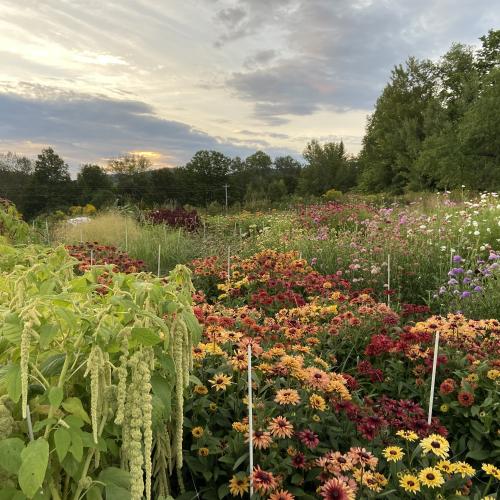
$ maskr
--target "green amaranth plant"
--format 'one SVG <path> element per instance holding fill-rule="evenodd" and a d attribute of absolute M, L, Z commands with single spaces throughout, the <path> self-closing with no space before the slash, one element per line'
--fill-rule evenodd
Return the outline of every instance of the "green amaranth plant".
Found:
<path fill-rule="evenodd" d="M 134 500 L 166 497 L 169 492 L 169 473 L 182 467 L 182 427 L 184 394 L 192 370 L 191 347 L 198 340 L 200 328 L 192 312 L 190 270 L 178 265 L 165 281 L 146 273 L 133 275 L 114 273 L 110 266 L 95 267 L 81 277 L 74 274 L 75 262 L 63 248 L 28 247 L 19 249 L 0 244 L 0 468 L 3 498 L 101 499 L 128 498 Z M 155 458 L 161 450 L 165 461 L 153 460 L 154 436 L 156 432 Z"/>

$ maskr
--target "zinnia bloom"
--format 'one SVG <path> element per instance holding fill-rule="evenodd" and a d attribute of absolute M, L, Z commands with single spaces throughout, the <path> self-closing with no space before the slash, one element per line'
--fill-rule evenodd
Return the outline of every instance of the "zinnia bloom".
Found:
<path fill-rule="evenodd" d="M 281 389 L 276 392 L 275 402 L 282 405 L 288 405 L 288 404 L 293 406 L 297 405 L 300 401 L 300 397 L 298 393 L 295 389 Z"/>
<path fill-rule="evenodd" d="M 243 497 L 244 494 L 249 491 L 249 482 L 248 477 L 244 477 L 236 475 L 233 475 L 232 479 L 229 482 L 229 487 L 230 493 L 234 496 L 238 495 Z"/>
<path fill-rule="evenodd" d="M 317 394 L 312 394 L 309 399 L 309 406 L 314 409 L 320 411 L 325 411 L 326 409 L 326 403 L 323 397 Z"/>
<path fill-rule="evenodd" d="M 441 473 L 438 469 L 431 467 L 427 467 L 419 472 L 418 478 L 422 484 L 428 487 L 432 488 L 439 487 L 445 483 L 444 479 Z"/>
<path fill-rule="evenodd" d="M 362 467 L 367 466 L 374 471 L 378 463 L 378 459 L 372 453 L 368 452 L 365 448 L 356 447 L 349 449 L 348 456 L 351 460 L 354 465 L 360 464 Z"/>
<path fill-rule="evenodd" d="M 269 496 L 269 500 L 294 500 L 295 496 L 289 492 L 285 490 L 280 490 L 273 493 Z"/>
<path fill-rule="evenodd" d="M 500 469 L 491 464 L 485 463 L 483 463 L 481 468 L 485 473 L 494 477 L 498 480 L 500 481 Z"/>
<path fill-rule="evenodd" d="M 413 431 L 409 430 L 400 430 L 395 433 L 400 437 L 401 437 L 407 441 L 411 441 L 409 442 L 415 441 L 418 439 L 418 435 Z"/>
<path fill-rule="evenodd" d="M 272 419 L 271 420 L 268 427 L 270 433 L 273 437 L 282 438 L 292 438 L 293 434 L 294 427 L 285 417 L 279 416 Z"/>
<path fill-rule="evenodd" d="M 449 454 L 449 444 L 447 440 L 442 436 L 438 434 L 432 434 L 427 437 L 421 440 L 420 444 L 423 450 L 423 453 L 426 454 L 430 452 L 441 458 L 446 458 Z"/>
<path fill-rule="evenodd" d="M 208 392 L 208 390 L 206 386 L 202 385 L 196 385 L 194 388 L 194 392 L 199 395 L 206 395 Z"/>
<path fill-rule="evenodd" d="M 205 457 L 209 455 L 209 449 L 205 447 L 203 447 L 198 450 L 198 456 L 203 457 Z"/>
<path fill-rule="evenodd" d="M 192 429 L 192 434 L 195 439 L 198 439 L 202 437 L 204 433 L 204 431 L 203 427 L 197 426 Z"/>
<path fill-rule="evenodd" d="M 475 469 L 469 464 L 465 462 L 461 461 L 452 464 L 451 468 L 453 473 L 461 475 L 462 478 L 469 477 L 473 476 L 475 472 Z"/>
<path fill-rule="evenodd" d="M 326 500 L 355 500 L 355 495 L 353 490 L 347 485 L 343 482 L 336 478 L 334 478 L 324 483 L 320 490 L 321 497 Z"/>
<path fill-rule="evenodd" d="M 399 483 L 401 488 L 403 488 L 405 492 L 415 494 L 420 491 L 420 484 L 418 479 L 416 476 L 409 474 L 405 474 L 401 476 Z"/>
<path fill-rule="evenodd" d="M 253 431 L 253 447 L 259 449 L 268 449 L 272 442 L 272 438 L 269 432 L 260 430 Z M 249 442 L 249 435 L 247 432 L 245 442 Z"/>
<path fill-rule="evenodd" d="M 254 488 L 260 493 L 266 493 L 272 490 L 277 486 L 277 482 L 275 478 L 272 473 L 262 470 L 259 466 L 254 467 L 252 476 Z"/>
<path fill-rule="evenodd" d="M 313 449 L 317 447 L 319 443 L 318 435 L 313 432 L 313 431 L 309 429 L 304 430 L 297 433 L 297 436 L 304 445 L 311 449 Z"/>
<path fill-rule="evenodd" d="M 405 453 L 403 451 L 401 447 L 395 446 L 388 446 L 390 447 L 386 447 L 383 451 L 383 454 L 387 461 L 396 462 L 400 460 L 404 457 Z"/>
<path fill-rule="evenodd" d="M 231 381 L 232 377 L 224 374 L 220 373 L 215 375 L 213 379 L 209 379 L 209 382 L 212 384 L 212 388 L 215 388 L 216 391 L 222 390 L 223 391 L 227 389 L 227 388 L 231 383 Z"/>
<path fill-rule="evenodd" d="M 474 401 L 474 397 L 472 393 L 465 391 L 458 393 L 458 398 L 457 398 L 460 404 L 461 405 L 465 407 L 469 407 L 473 405 Z"/>
<path fill-rule="evenodd" d="M 451 393 L 455 390 L 455 383 L 453 379 L 445 379 L 441 384 L 439 389 L 441 394 L 443 395 L 447 395 Z"/>

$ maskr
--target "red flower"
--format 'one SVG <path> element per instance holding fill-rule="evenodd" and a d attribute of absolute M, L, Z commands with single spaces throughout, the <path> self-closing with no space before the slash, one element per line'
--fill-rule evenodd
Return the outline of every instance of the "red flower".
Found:
<path fill-rule="evenodd" d="M 313 431 L 309 429 L 304 430 L 297 433 L 297 436 L 304 445 L 311 449 L 313 449 L 317 447 L 319 443 L 318 435 L 313 432 Z"/>
<path fill-rule="evenodd" d="M 445 379 L 441 384 L 439 389 L 441 394 L 443 395 L 447 395 L 451 393 L 455 390 L 455 383 L 453 379 Z"/>
<path fill-rule="evenodd" d="M 471 392 L 463 391 L 459 393 L 457 398 L 461 406 L 468 407 L 472 406 L 474 403 L 474 396 Z"/>

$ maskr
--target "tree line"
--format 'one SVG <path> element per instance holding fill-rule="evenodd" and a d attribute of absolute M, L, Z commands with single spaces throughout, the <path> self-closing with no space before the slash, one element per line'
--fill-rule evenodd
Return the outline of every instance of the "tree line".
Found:
<path fill-rule="evenodd" d="M 186 204 L 203 207 L 216 203 L 227 204 L 250 204 L 262 200 L 274 202 L 293 197 L 319 196 L 330 190 L 346 191 L 403 193 L 407 191 L 454 189 L 464 185 L 473 190 L 498 190 L 500 186 L 500 30 L 490 30 L 477 49 L 461 44 L 455 44 L 438 61 L 411 59 L 395 67 L 368 120 L 361 151 L 357 156 L 347 154 L 343 142 L 320 143 L 314 139 L 305 146 L 302 162 L 290 156 L 272 158 L 261 150 L 245 158 L 231 158 L 217 151 L 199 151 L 183 167 L 152 169 L 149 159 L 138 156 L 127 156 L 110 161 L 106 168 L 91 164 L 82 165 L 76 179 L 71 180 L 67 163 L 51 148 L 43 149 L 36 161 L 11 153 L 0 155 L 0 196 L 12 199 L 28 218 L 73 205 L 94 204 L 97 208 L 114 203 L 134 202 L 150 206 L 167 203 Z"/>

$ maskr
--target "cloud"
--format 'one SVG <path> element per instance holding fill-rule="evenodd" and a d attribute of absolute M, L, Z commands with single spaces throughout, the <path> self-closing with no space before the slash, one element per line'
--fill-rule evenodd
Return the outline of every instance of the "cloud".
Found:
<path fill-rule="evenodd" d="M 253 104 L 254 116 L 272 125 L 287 123 L 292 117 L 313 114 L 322 109 L 338 112 L 353 110 L 370 110 L 388 79 L 393 66 L 403 62 L 411 55 L 422 58 L 439 56 L 455 41 L 474 43 L 493 26 L 500 22 L 500 7 L 494 5 L 488 0 L 479 0 L 473 3 L 467 0 L 349 0 L 302 0 L 298 2 L 274 1 L 269 4 L 270 16 L 264 21 L 253 0 L 238 0 L 235 5 L 247 12 L 244 20 L 235 27 L 228 26 L 219 39 L 227 43 L 252 31 L 257 39 L 275 29 L 283 33 L 282 56 L 273 58 L 265 68 L 247 64 L 245 70 L 234 72 L 227 80 L 228 87 L 240 98 Z M 245 60 L 251 63 L 262 51 L 258 51 Z M 278 19 L 275 15 L 276 11 L 281 14 Z"/>
<path fill-rule="evenodd" d="M 184 123 L 159 117 L 155 113 L 152 107 L 138 100 L 119 100 L 100 95 L 83 94 L 24 83 L 21 87 L 26 93 L 0 92 L 0 136 L 5 144 L 22 143 L 28 141 L 38 144 L 52 145 L 64 155 L 73 166 L 81 162 L 96 161 L 117 156 L 132 151 L 145 151 L 157 154 L 175 164 L 185 163 L 199 149 L 216 149 L 232 156 L 236 155 L 247 156 L 256 150 L 249 146 L 257 141 L 251 140 L 247 146 L 244 139 L 240 139 L 236 142 L 223 138 L 217 138 Z"/>

